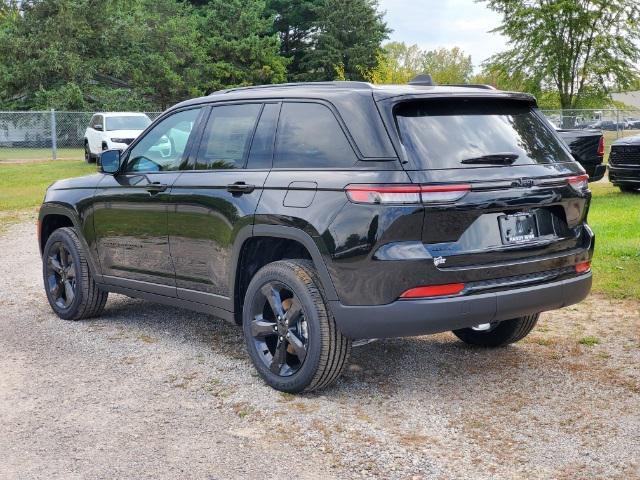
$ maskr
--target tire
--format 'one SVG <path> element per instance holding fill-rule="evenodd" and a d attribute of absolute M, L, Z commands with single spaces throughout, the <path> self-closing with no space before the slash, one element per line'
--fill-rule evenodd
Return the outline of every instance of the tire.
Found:
<path fill-rule="evenodd" d="M 516 342 L 522 339 L 528 335 L 536 325 L 539 318 L 539 313 L 527 316 L 521 317 L 492 324 L 489 330 L 479 331 L 467 328 L 452 331 L 459 339 L 468 344 L 477 346 L 493 348 L 505 346 Z"/>
<path fill-rule="evenodd" d="M 95 162 L 95 158 L 94 157 L 91 153 L 89 145 L 87 141 L 85 141 L 84 148 L 84 158 L 86 163 L 91 163 Z"/>
<path fill-rule="evenodd" d="M 108 293 L 98 289 L 91 275 L 87 261 L 78 237 L 74 229 L 66 227 L 54 231 L 49 238 L 43 250 L 43 275 L 45 290 L 51 309 L 61 318 L 67 320 L 80 320 L 101 315 L 108 297 Z"/>
<path fill-rule="evenodd" d="M 621 192 L 630 193 L 640 193 L 640 190 L 637 189 L 637 187 L 629 185 L 619 185 L 619 190 L 620 188 Z"/>
<path fill-rule="evenodd" d="M 317 273 L 311 262 L 306 260 L 284 260 L 271 263 L 260 269 L 251 280 L 246 293 L 243 309 L 243 330 L 248 352 L 257 371 L 267 384 L 277 390 L 290 393 L 308 392 L 326 387 L 338 378 L 347 364 L 351 348 L 351 341 L 340 332 L 327 305 Z M 282 313 L 280 321 L 277 317 L 278 310 Z"/>

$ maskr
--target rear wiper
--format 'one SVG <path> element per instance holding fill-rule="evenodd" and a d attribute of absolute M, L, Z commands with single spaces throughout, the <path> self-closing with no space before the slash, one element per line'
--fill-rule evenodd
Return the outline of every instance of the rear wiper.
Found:
<path fill-rule="evenodd" d="M 507 152 L 505 153 L 497 153 L 484 155 L 461 160 L 461 164 L 479 164 L 502 165 L 511 165 L 519 158 L 519 154 Z"/>

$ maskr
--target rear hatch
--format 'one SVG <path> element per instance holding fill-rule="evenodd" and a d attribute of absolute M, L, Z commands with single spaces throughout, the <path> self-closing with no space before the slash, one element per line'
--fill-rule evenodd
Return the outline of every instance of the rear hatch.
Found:
<path fill-rule="evenodd" d="M 584 251 L 590 241 L 584 227 L 590 198 L 583 170 L 540 115 L 532 100 L 487 97 L 416 99 L 404 100 L 390 105 L 403 152 L 405 169 L 413 182 L 423 186 L 424 221 L 422 239 L 445 283 L 456 281 L 477 281 L 567 269 L 576 260 L 567 256 Z"/>

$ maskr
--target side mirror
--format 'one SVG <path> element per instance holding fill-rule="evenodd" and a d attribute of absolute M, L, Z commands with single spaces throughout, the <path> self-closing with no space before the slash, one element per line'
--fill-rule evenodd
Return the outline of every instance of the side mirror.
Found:
<path fill-rule="evenodd" d="M 100 165 L 99 167 L 101 172 L 113 175 L 119 172 L 121 164 L 121 154 L 120 150 L 115 149 L 111 150 L 107 150 L 102 152 L 100 156 Z"/>
<path fill-rule="evenodd" d="M 101 131 L 103 131 L 103 126 L 100 124 L 96 124 L 93 128 L 96 130 Z"/>

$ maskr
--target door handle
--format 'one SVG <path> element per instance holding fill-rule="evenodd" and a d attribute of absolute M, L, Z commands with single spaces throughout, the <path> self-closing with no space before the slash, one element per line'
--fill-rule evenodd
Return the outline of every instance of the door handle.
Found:
<path fill-rule="evenodd" d="M 167 184 L 163 184 L 159 182 L 154 182 L 150 183 L 145 187 L 148 192 L 152 193 L 156 193 L 163 192 L 168 189 L 168 185 Z"/>
<path fill-rule="evenodd" d="M 255 185 L 246 184 L 243 182 L 238 182 L 231 184 L 227 185 L 226 190 L 234 194 L 238 194 L 239 195 L 247 193 L 251 193 L 256 189 Z"/>

